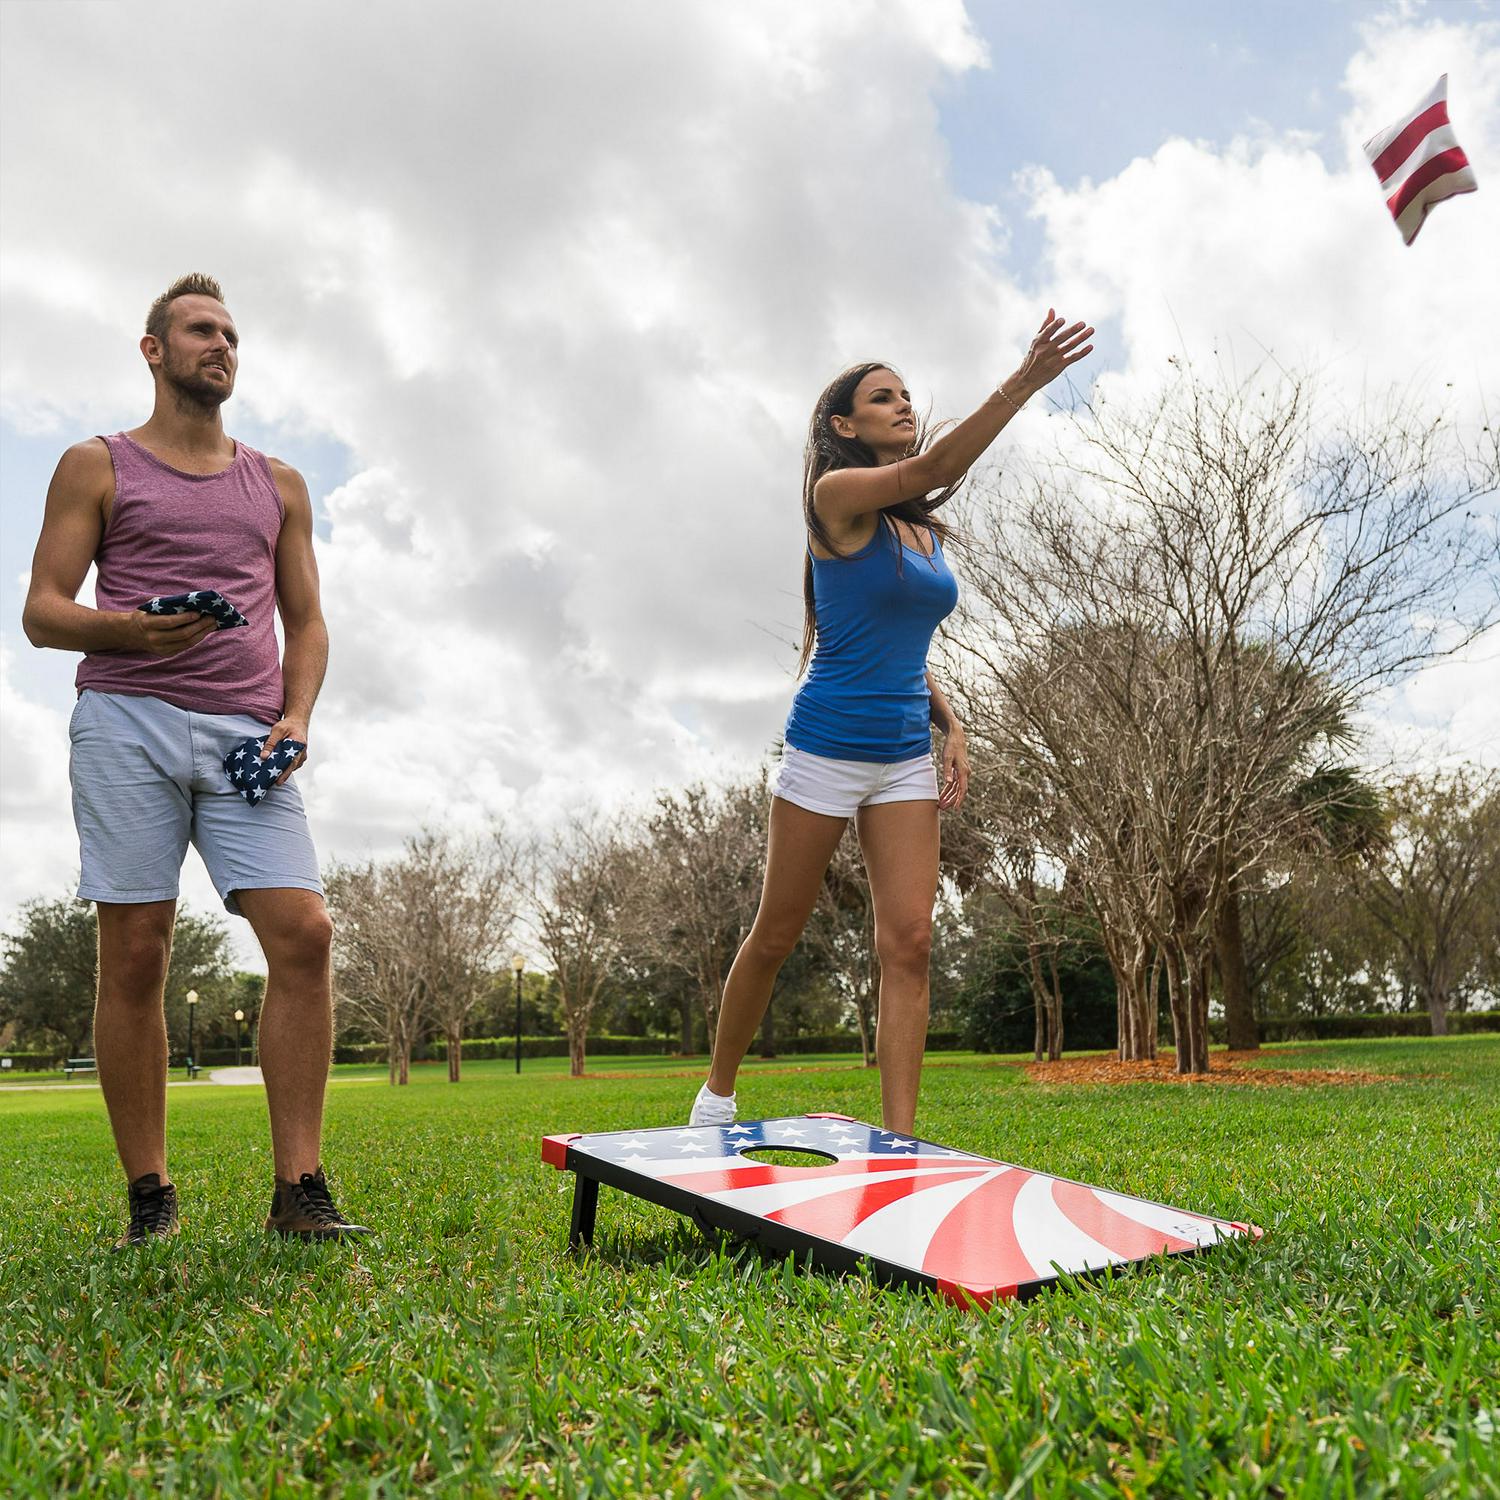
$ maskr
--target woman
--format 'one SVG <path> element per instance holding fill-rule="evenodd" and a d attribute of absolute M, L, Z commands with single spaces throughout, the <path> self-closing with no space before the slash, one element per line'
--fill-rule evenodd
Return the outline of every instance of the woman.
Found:
<path fill-rule="evenodd" d="M 1028 398 L 1090 352 L 1091 327 L 1065 324 L 1050 310 L 1020 367 L 970 416 L 930 443 L 917 422 L 909 394 L 890 366 L 864 363 L 845 372 L 824 391 L 813 413 L 805 455 L 803 500 L 809 543 L 804 569 L 805 622 L 800 670 L 812 662 L 787 722 L 783 758 L 773 779 L 767 865 L 759 911 L 727 978 L 709 1076 L 694 1102 L 690 1125 L 729 1124 L 735 1120 L 735 1077 L 767 1007 L 776 975 L 803 932 L 831 858 L 851 816 L 855 818 L 875 911 L 875 943 L 881 971 L 876 1049 L 881 1075 L 883 1124 L 894 1132 L 912 1130 L 927 1026 L 931 919 L 939 875 L 939 809 L 960 807 L 969 777 L 962 730 L 925 663 L 932 633 L 957 602 L 957 588 L 940 545 L 949 530 L 933 516 Z M 944 737 L 941 793 L 931 755 L 931 725 Z"/>

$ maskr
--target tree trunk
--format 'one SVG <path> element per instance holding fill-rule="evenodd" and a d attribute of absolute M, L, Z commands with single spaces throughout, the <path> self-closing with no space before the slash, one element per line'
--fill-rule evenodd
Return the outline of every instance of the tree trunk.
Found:
<path fill-rule="evenodd" d="M 1143 1004 L 1143 1016 L 1146 1032 L 1144 1057 L 1154 1060 L 1157 1054 L 1159 1041 L 1161 954 L 1159 947 L 1152 954 L 1145 998 Z"/>
<path fill-rule="evenodd" d="M 1166 957 L 1169 979 L 1169 990 L 1173 994 L 1172 1009 L 1178 1074 L 1201 1074 L 1208 1072 L 1208 1039 L 1207 1026 L 1209 962 L 1206 955 L 1189 953 L 1186 949 L 1169 943 Z"/>
<path fill-rule="evenodd" d="M 397 1036 L 393 1033 L 388 1036 L 388 1084 L 395 1087 L 398 1081 L 399 1065 L 399 1045 Z"/>
<path fill-rule="evenodd" d="M 870 1037 L 868 990 L 856 996 L 856 1021 L 860 1039 L 863 1065 L 868 1068 L 876 1065 Z"/>
<path fill-rule="evenodd" d="M 721 1005 L 722 985 L 710 983 L 703 985 L 701 989 L 704 1024 L 708 1052 L 712 1053 L 715 1043 L 718 1013 Z"/>
<path fill-rule="evenodd" d="M 777 1055 L 775 1025 L 775 1006 L 776 992 L 774 987 L 762 1021 L 760 1035 L 761 1039 L 760 1056 L 764 1059 L 774 1059 Z"/>
<path fill-rule="evenodd" d="M 460 1081 L 461 1065 L 462 1039 L 461 1031 L 449 1031 L 447 1039 L 448 1082 L 455 1083 Z"/>
<path fill-rule="evenodd" d="M 1156 1053 L 1155 990 L 1155 970 L 1153 966 L 1151 984 L 1147 986 L 1146 941 L 1138 937 L 1131 939 L 1128 952 L 1119 938 L 1107 941 L 1106 948 L 1117 988 L 1118 1058 L 1124 1062 L 1155 1058 Z"/>
<path fill-rule="evenodd" d="M 1206 1074 L 1209 1070 L 1209 1001 L 1213 959 L 1207 951 L 1197 956 L 1193 971 L 1193 988 L 1191 996 L 1190 1023 L 1192 1072 Z"/>
<path fill-rule="evenodd" d="M 569 1068 L 571 1077 L 583 1077 L 585 1069 L 586 1036 L 587 1024 L 583 1018 L 570 1018 L 568 1024 Z"/>
<path fill-rule="evenodd" d="M 1187 1008 L 1184 993 L 1186 978 L 1175 943 L 1169 941 L 1164 945 L 1163 960 L 1168 991 L 1168 999 L 1173 1028 L 1173 1039 L 1179 1073 L 1191 1073 L 1191 1044 L 1188 1032 Z"/>
<path fill-rule="evenodd" d="M 1257 1050 L 1260 1046 L 1259 1032 L 1248 981 L 1244 952 L 1239 893 L 1232 886 L 1226 893 L 1215 919 L 1215 954 L 1225 1007 L 1228 1046 L 1232 1050 Z"/>
<path fill-rule="evenodd" d="M 1035 1016 L 1034 1037 L 1034 1061 L 1039 1062 L 1043 1061 L 1047 1040 L 1046 1001 L 1035 944 L 1028 943 L 1028 961 Z"/>
<path fill-rule="evenodd" d="M 1431 1023 L 1431 1035 L 1436 1036 L 1448 1035 L 1446 995 L 1440 992 L 1434 987 L 1427 987 L 1426 999 Z"/>
<path fill-rule="evenodd" d="M 1051 977 L 1051 985 L 1049 1019 L 1048 1058 L 1052 1061 L 1060 1060 L 1063 1052 L 1064 1032 L 1062 997 L 1055 948 L 1049 956 L 1049 966 Z"/>
<path fill-rule="evenodd" d="M 397 1083 L 401 1086 L 409 1085 L 409 1076 L 411 1052 L 411 1042 L 403 1037 L 399 1054 Z"/>

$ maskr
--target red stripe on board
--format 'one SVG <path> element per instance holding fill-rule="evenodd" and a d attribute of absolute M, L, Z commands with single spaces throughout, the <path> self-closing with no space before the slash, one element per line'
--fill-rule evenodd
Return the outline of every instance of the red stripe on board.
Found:
<path fill-rule="evenodd" d="M 1381 182 L 1386 181 L 1422 140 L 1434 130 L 1449 124 L 1446 100 L 1439 100 L 1408 123 L 1373 162 L 1374 169 Z"/>
<path fill-rule="evenodd" d="M 977 1288 L 992 1288 L 1037 1280 L 1037 1273 L 1020 1249 L 1014 1230 L 1015 1197 L 1033 1173 L 1014 1168 L 971 1192 L 941 1223 L 930 1244 L 921 1269 L 942 1281 Z"/>
<path fill-rule="evenodd" d="M 1052 1190 L 1054 1200 L 1069 1220 L 1085 1233 L 1116 1254 L 1132 1259 L 1196 1248 L 1193 1243 L 1138 1222 L 1102 1202 L 1088 1187 L 1073 1182 L 1055 1181 Z"/>
<path fill-rule="evenodd" d="M 826 1239 L 841 1242 L 871 1214 L 887 1205 L 930 1188 L 983 1175 L 985 1168 L 935 1177 L 874 1181 L 771 1212 L 765 1217 Z"/>
<path fill-rule="evenodd" d="M 694 1192 L 713 1193 L 731 1188 L 761 1186 L 786 1182 L 845 1176 L 856 1180 L 863 1175 L 906 1170 L 944 1172 L 950 1175 L 955 1167 L 968 1167 L 971 1163 L 955 1158 L 914 1157 L 885 1157 L 868 1160 L 841 1159 L 838 1163 L 809 1168 L 760 1164 L 750 1167 L 694 1172 L 664 1176 L 659 1180 Z M 753 1149 L 779 1149 L 774 1146 Z"/>
<path fill-rule="evenodd" d="M 944 1278 L 937 1278 L 937 1289 L 940 1295 L 962 1308 L 988 1308 L 994 1301 L 1015 1298 L 1019 1289 L 1018 1284 L 980 1286 L 962 1285 Z"/>
<path fill-rule="evenodd" d="M 1416 169 L 1397 192 L 1388 201 L 1388 206 L 1394 218 L 1398 219 L 1416 197 L 1439 178 L 1467 167 L 1469 161 L 1461 148 L 1454 147 L 1435 156 Z"/>

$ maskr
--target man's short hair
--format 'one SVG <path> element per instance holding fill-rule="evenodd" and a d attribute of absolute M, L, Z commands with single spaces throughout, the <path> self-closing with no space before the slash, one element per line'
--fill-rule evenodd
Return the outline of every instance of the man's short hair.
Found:
<path fill-rule="evenodd" d="M 170 305 L 177 298 L 188 295 L 201 295 L 210 297 L 222 303 L 224 299 L 223 289 L 217 279 L 203 273 L 194 272 L 179 277 L 151 304 L 145 327 L 146 334 L 161 339 L 165 338 L 170 322 Z"/>

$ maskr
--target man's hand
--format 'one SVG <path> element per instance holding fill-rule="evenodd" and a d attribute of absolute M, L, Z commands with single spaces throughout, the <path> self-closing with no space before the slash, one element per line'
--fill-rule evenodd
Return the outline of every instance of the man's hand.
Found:
<path fill-rule="evenodd" d="M 963 730 L 955 723 L 944 738 L 942 754 L 943 780 L 938 801 L 939 808 L 945 810 L 957 810 L 962 804 L 965 797 L 970 773 Z"/>
<path fill-rule="evenodd" d="M 133 610 L 128 616 L 132 638 L 130 648 L 147 652 L 159 658 L 173 657 L 189 649 L 218 629 L 218 621 L 211 616 L 192 612 L 169 616 L 155 616 Z"/>
<path fill-rule="evenodd" d="M 264 760 L 270 756 L 281 740 L 289 738 L 307 745 L 309 741 L 306 719 L 283 715 L 273 727 L 268 735 L 260 753 L 260 759 Z M 299 754 L 275 783 L 278 787 L 285 783 L 291 775 L 303 765 L 307 758 L 307 750 Z"/>

